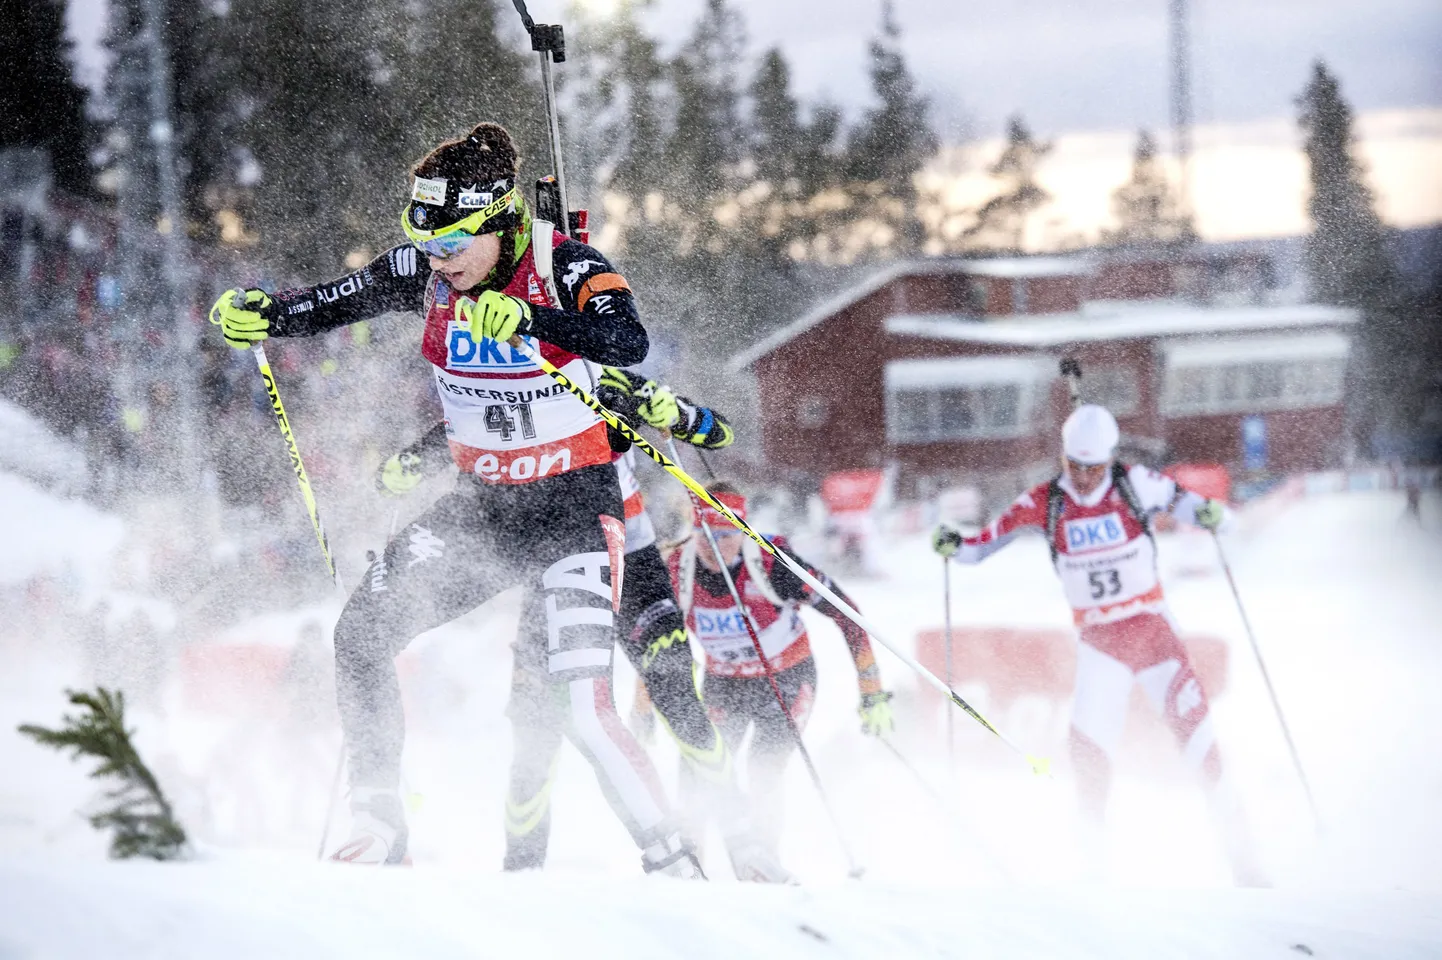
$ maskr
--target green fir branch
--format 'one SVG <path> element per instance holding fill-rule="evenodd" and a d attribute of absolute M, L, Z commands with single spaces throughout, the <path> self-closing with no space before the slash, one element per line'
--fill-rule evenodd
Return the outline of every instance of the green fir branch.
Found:
<path fill-rule="evenodd" d="M 68 702 L 86 711 L 78 716 L 65 715 L 58 730 L 28 724 L 19 726 L 19 732 L 48 747 L 72 751 L 72 760 L 90 756 L 101 762 L 90 774 L 92 778 L 118 780 L 119 784 L 105 794 L 115 805 L 87 818 L 95 829 L 113 831 L 109 855 L 115 859 L 143 857 L 159 860 L 177 859 L 185 854 L 187 838 L 152 772 L 143 762 L 133 744 L 132 733 L 124 727 L 124 693 L 99 687 L 93 692 L 67 690 Z"/>

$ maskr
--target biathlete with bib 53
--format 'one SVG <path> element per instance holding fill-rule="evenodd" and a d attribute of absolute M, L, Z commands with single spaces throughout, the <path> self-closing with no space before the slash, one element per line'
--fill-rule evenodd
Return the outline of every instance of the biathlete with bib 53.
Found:
<path fill-rule="evenodd" d="M 1058 476 L 1023 493 L 993 522 L 973 538 L 944 523 L 933 534 L 936 552 L 959 563 L 980 563 L 1028 528 L 1043 532 L 1074 617 L 1079 639 L 1076 683 L 1070 728 L 1070 750 L 1088 842 L 1086 852 L 1096 867 L 1103 862 L 1101 838 L 1113 759 L 1122 738 L 1133 685 L 1139 685 L 1174 734 L 1187 764 L 1200 771 L 1237 883 L 1244 885 L 1264 884 L 1238 796 L 1223 780 L 1221 759 L 1206 695 L 1196 677 L 1167 608 L 1158 569 L 1152 527 L 1156 517 L 1166 516 L 1212 531 L 1228 520 L 1224 505 L 1178 486 L 1172 479 L 1141 465 L 1126 466 L 1115 458 L 1121 430 L 1110 412 L 1096 404 L 1076 407 L 1063 426 L 1063 469 Z"/>
<path fill-rule="evenodd" d="M 338 697 L 350 773 L 352 834 L 332 858 L 357 863 L 395 863 L 404 857 L 408 834 L 398 790 L 404 726 L 394 658 L 419 634 L 463 615 L 514 584 L 527 588 L 519 642 L 542 665 L 547 693 L 566 711 L 568 733 L 593 766 L 607 798 L 641 850 L 644 869 L 697 878 L 700 867 L 680 838 L 654 768 L 615 711 L 610 687 L 616 613 L 621 601 L 624 511 L 612 461 L 619 445 L 603 419 L 507 342 L 518 335 L 573 381 L 596 389 L 599 364 L 631 365 L 645 358 L 649 342 L 627 282 L 601 253 L 534 219 L 516 184 L 519 161 L 512 138 L 499 124 L 482 123 L 465 136 L 439 145 L 417 164 L 402 223 L 409 242 L 385 252 L 360 270 L 335 282 L 273 294 L 257 289 L 226 291 L 211 312 L 230 344 L 243 349 L 266 338 L 308 336 L 393 311 L 417 312 L 424 318 L 421 351 L 431 368 L 449 429 L 448 448 L 461 473 L 457 485 L 393 538 L 350 597 L 334 631 Z"/>

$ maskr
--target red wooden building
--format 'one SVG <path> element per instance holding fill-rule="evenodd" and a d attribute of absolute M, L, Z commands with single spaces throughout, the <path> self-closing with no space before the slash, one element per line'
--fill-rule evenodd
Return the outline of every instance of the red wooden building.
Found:
<path fill-rule="evenodd" d="M 1280 472 L 1336 466 L 1344 454 L 1344 375 L 1356 312 L 1332 307 L 1278 303 L 1267 261 L 1246 255 L 1222 258 L 1056 257 L 921 261 L 896 264 L 805 315 L 730 361 L 730 369 L 753 371 L 763 403 L 760 414 L 764 464 L 776 478 L 800 481 L 837 470 L 898 465 L 904 493 L 924 493 L 960 482 L 1006 490 L 1055 468 L 1058 427 L 1067 410 L 1066 390 L 1057 373 L 1060 357 L 1075 356 L 1083 364 L 1083 399 L 1107 405 L 1118 417 L 1131 453 L 1151 462 L 1206 461 L 1242 467 L 1242 420 L 1259 416 L 1266 432 L 1266 470 Z"/>

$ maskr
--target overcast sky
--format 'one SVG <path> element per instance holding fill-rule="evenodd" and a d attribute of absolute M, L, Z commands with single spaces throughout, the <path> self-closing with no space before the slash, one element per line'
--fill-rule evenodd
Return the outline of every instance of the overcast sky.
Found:
<path fill-rule="evenodd" d="M 1442 42 L 1442 0 L 1191 0 L 1197 145 L 1195 180 L 1200 229 L 1209 239 L 1292 234 L 1305 230 L 1305 170 L 1297 146 L 1293 99 L 1306 82 L 1313 59 L 1323 57 L 1341 78 L 1344 93 L 1364 117 L 1357 127 L 1383 215 L 1398 226 L 1442 222 Z M 1055 200 L 1035 226 L 1043 232 L 1092 235 L 1109 221 L 1109 193 L 1129 171 L 1134 130 L 1143 125 L 1162 133 L 1168 125 L 1167 0 L 895 0 L 907 57 L 929 98 L 945 141 L 978 143 L 956 190 L 981 195 L 993 187 L 982 175 L 1008 114 L 1021 111 L 1037 135 L 1057 144 L 1040 173 Z M 774 44 L 784 48 L 803 99 L 828 98 L 855 115 L 869 103 L 866 44 L 879 28 L 881 0 L 730 0 L 745 16 L 753 57 Z M 103 71 L 99 46 L 107 0 L 70 0 L 69 25 L 81 48 L 81 78 L 95 84 Z M 705 0 L 654 0 L 647 19 L 670 51 L 681 45 Z M 527 0 L 539 22 L 574 22 L 569 0 Z M 599 14 L 616 0 L 577 0 Z M 517 21 L 513 39 L 519 48 L 523 37 Z"/>
<path fill-rule="evenodd" d="M 1165 126 L 1168 118 L 1167 0 L 895 0 L 907 54 L 947 139 L 956 140 L 967 130 L 982 137 L 998 134 L 1006 115 L 1019 110 L 1039 134 Z M 1194 113 L 1198 122 L 1229 122 L 1288 116 L 1314 57 L 1324 57 L 1339 75 L 1346 95 L 1359 110 L 1442 104 L 1442 3 L 1437 0 L 1191 0 L 1195 84 Z M 879 27 L 881 0 L 730 0 L 745 17 L 753 53 L 780 44 L 792 63 L 799 91 L 809 100 L 824 96 L 855 112 L 867 103 L 866 43 Z M 84 78 L 92 81 L 100 72 L 96 53 L 106 0 L 71 0 L 71 33 L 81 40 Z M 657 33 L 681 40 L 702 8 L 704 0 L 655 0 L 649 19 Z M 564 21 L 571 0 L 529 0 L 529 7 L 540 22 Z M 602 11 L 615 0 L 578 0 L 584 5 Z"/>
<path fill-rule="evenodd" d="M 984 137 L 998 132 L 1007 114 L 1019 110 L 1039 133 L 1164 126 L 1168 117 L 1167 0 L 895 0 L 907 56 L 947 133 L 970 118 Z M 1293 114 L 1292 99 L 1305 83 L 1311 61 L 1321 55 L 1341 77 L 1345 93 L 1360 110 L 1442 104 L 1442 3 L 1437 0 L 1191 0 L 1197 121 L 1237 121 Z M 744 13 L 754 51 L 779 44 L 791 60 L 799 88 L 809 97 L 825 95 L 851 108 L 867 102 L 866 41 L 879 27 L 880 0 L 730 0 Z M 653 22 L 671 32 L 684 34 L 702 6 L 702 0 L 657 0 Z M 533 0 L 532 11 L 552 17 L 565 6 L 562 0 Z"/>

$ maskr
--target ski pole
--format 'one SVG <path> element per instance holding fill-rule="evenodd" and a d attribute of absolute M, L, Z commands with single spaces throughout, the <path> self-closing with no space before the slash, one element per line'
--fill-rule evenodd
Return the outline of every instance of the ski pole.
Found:
<path fill-rule="evenodd" d="M 788 729 L 820 798 L 824 809 L 832 824 L 838 842 L 848 863 L 850 877 L 859 878 L 865 872 L 853 855 L 838 819 L 835 814 L 814 762 L 802 738 L 801 732 L 786 702 L 749 610 L 742 599 L 708 523 L 698 510 L 697 519 L 728 589 L 732 600 L 741 616 Z M 667 444 L 672 460 L 680 461 L 674 438 L 667 437 Z"/>
<path fill-rule="evenodd" d="M 1285 720 L 1279 701 L 1263 659 L 1226 555 L 1216 530 L 1211 530 L 1219 558 L 1270 699 L 1286 742 L 1295 769 L 1301 783 L 1316 825 L 1320 830 L 1321 820 L 1308 779 L 1304 771 L 1288 725 Z"/>
<path fill-rule="evenodd" d="M 346 756 L 343 731 L 341 743 L 338 753 L 334 772 L 327 797 L 327 804 L 322 833 L 317 850 L 317 861 L 323 860 L 330 833 L 334 815 L 335 799 L 340 791 Z"/>
<path fill-rule="evenodd" d="M 711 496 L 700 483 L 643 437 L 628 423 L 603 405 L 541 355 L 520 337 L 511 337 L 509 343 L 534 362 L 560 386 L 585 404 L 694 494 L 714 509 L 765 551 L 773 556 L 799 578 L 885 647 L 920 676 L 1027 762 L 1035 774 L 1049 774 L 1049 760 L 1026 753 L 944 682 L 889 639 L 869 621 L 804 568 L 774 546 L 722 503 Z"/>
<path fill-rule="evenodd" d="M 254 343 L 251 348 L 256 361 L 281 433 L 287 447 L 293 469 L 315 533 L 325 564 L 338 591 L 345 598 L 346 592 L 337 570 L 318 509 L 313 489 L 304 465 L 262 343 Z M 238 306 L 244 306 L 243 294 L 237 294 Z"/>
<path fill-rule="evenodd" d="M 348 597 L 334 560 L 318 509 L 312 486 L 310 482 L 262 343 L 254 343 L 251 349 L 256 361 L 281 433 L 286 445 L 301 493 L 307 509 L 325 563 L 335 586 L 343 601 Z M 332 783 L 328 794 L 326 812 L 317 858 L 322 860 L 330 832 L 334 809 L 334 800 L 341 782 L 346 755 L 343 733 Z M 244 306 L 243 294 L 237 293 L 236 306 Z"/>
<path fill-rule="evenodd" d="M 953 637 L 951 611 L 951 583 L 949 558 L 943 557 L 944 587 L 944 641 L 945 685 L 950 689 L 953 683 Z M 947 709 L 947 754 L 949 768 L 954 769 L 954 712 Z"/>
<path fill-rule="evenodd" d="M 712 467 L 707 457 L 704 449 L 700 448 L 696 448 L 697 456 L 705 469 L 709 478 L 715 479 L 717 475 L 715 471 Z"/>

